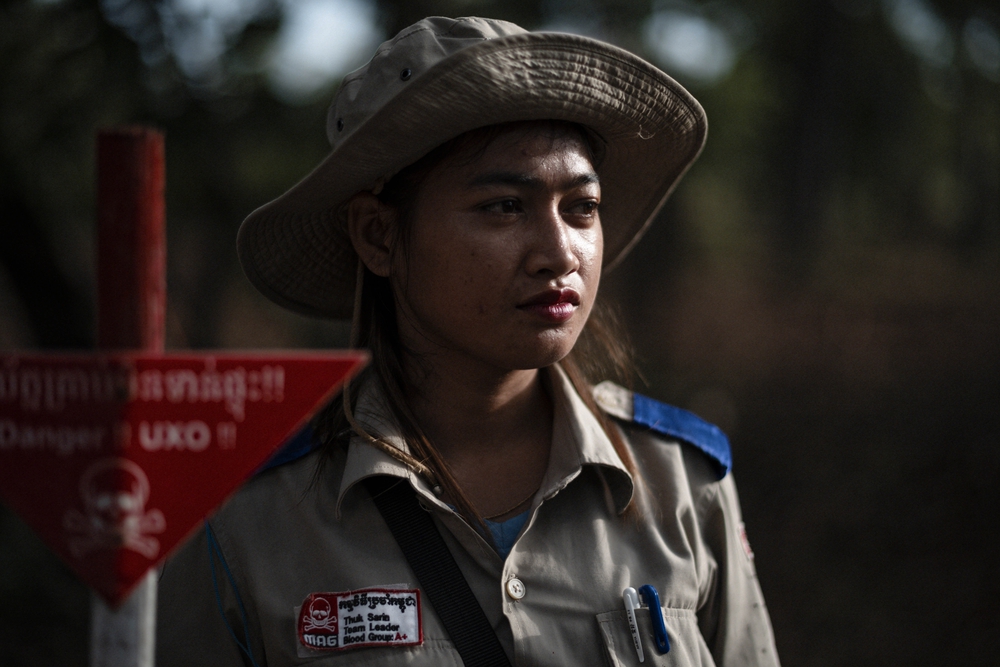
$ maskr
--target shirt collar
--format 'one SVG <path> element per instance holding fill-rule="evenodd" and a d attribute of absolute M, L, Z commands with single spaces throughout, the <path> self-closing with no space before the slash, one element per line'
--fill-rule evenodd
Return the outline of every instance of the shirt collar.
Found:
<path fill-rule="evenodd" d="M 631 500 L 634 488 L 632 478 L 600 423 L 577 392 L 567 375 L 559 366 L 549 367 L 548 381 L 553 399 L 553 440 L 548 469 L 541 486 L 542 498 L 551 498 L 579 475 L 584 465 L 595 466 L 606 482 L 616 513 L 622 513 Z"/>
<path fill-rule="evenodd" d="M 540 487 L 539 499 L 547 499 L 554 496 L 580 474 L 584 465 L 598 467 L 608 487 L 616 512 L 622 513 L 633 496 L 633 480 L 600 423 L 578 394 L 563 370 L 556 365 L 547 369 L 546 377 L 553 400 L 553 422 L 552 445 L 547 470 Z M 425 479 L 391 456 L 354 435 L 350 441 L 337 500 L 336 510 L 338 519 L 344 495 L 357 483 L 370 476 L 388 475 L 407 479 L 424 501 L 450 511 L 449 507 L 434 495 Z M 355 419 L 362 428 L 404 452 L 409 452 L 406 443 L 377 382 L 370 376 L 361 389 L 354 413 Z"/>
<path fill-rule="evenodd" d="M 366 442 L 356 434 L 350 439 L 336 506 L 336 515 L 339 519 L 343 500 L 348 491 L 357 483 L 369 477 L 386 475 L 408 479 L 411 485 L 425 501 L 445 509 L 451 509 L 434 495 L 426 480 L 404 464 L 380 449 Z M 361 387 L 354 413 L 355 421 L 371 435 L 384 441 L 405 453 L 409 453 L 408 447 L 378 382 L 373 376 L 368 376 Z"/>

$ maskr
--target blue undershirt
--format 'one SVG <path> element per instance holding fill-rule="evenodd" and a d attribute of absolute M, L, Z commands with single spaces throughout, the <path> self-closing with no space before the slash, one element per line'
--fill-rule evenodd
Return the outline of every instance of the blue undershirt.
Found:
<path fill-rule="evenodd" d="M 519 533 L 529 517 L 530 509 L 522 513 L 501 522 L 496 522 L 486 519 L 484 519 L 486 525 L 490 531 L 498 554 L 504 559 L 508 556 L 514 544 Z"/>

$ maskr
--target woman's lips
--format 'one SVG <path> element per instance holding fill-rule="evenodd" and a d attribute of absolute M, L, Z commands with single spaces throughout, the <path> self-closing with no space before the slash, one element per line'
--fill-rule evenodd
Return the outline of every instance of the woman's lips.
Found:
<path fill-rule="evenodd" d="M 531 314 L 551 323 L 558 324 L 564 323 L 572 317 L 580 303 L 580 295 L 574 290 L 566 288 L 558 290 L 547 290 L 532 297 L 525 302 L 517 306 L 520 310 Z"/>

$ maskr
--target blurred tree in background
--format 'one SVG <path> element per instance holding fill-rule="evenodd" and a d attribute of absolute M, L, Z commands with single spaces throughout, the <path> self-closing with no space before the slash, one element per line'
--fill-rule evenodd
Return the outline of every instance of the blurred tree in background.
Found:
<path fill-rule="evenodd" d="M 423 16 L 476 14 L 511 20 L 528 28 L 571 31 L 609 41 L 647 57 L 688 87 L 707 109 L 711 126 L 707 148 L 633 255 L 605 281 L 605 294 L 634 336 L 646 383 L 643 392 L 689 408 L 729 430 L 744 507 L 782 658 L 787 665 L 993 664 L 1000 649 L 1000 518 L 1000 130 L 1000 10 L 987 0 L 715 0 L 708 2 L 620 0 L 9 0 L 0 5 L 0 348 L 90 348 L 93 343 L 94 135 L 100 127 L 133 122 L 159 126 L 167 132 L 169 337 L 170 348 L 345 346 L 346 324 L 307 320 L 280 310 L 255 293 L 240 273 L 233 248 L 242 217 L 301 178 L 326 155 L 325 110 L 341 76 L 367 59 L 378 42 Z M 86 665 L 87 594 L 16 518 L 0 507 L 0 665 Z"/>

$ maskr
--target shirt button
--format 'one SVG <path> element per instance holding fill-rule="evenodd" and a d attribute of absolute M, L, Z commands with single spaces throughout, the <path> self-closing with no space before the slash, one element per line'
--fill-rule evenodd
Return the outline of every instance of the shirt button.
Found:
<path fill-rule="evenodd" d="M 523 598 L 526 592 L 525 586 L 522 581 L 516 578 L 512 578 L 506 582 L 506 592 L 513 600 L 519 600 Z"/>

